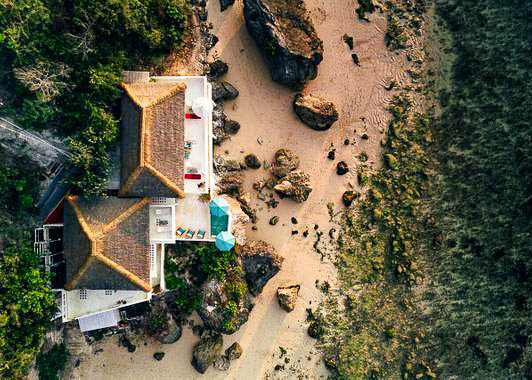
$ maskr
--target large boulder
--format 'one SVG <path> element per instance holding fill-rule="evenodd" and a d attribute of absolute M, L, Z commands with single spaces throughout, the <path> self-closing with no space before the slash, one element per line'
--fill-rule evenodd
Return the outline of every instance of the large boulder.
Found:
<path fill-rule="evenodd" d="M 162 299 L 154 301 L 151 310 L 147 315 L 146 320 L 146 330 L 149 335 L 154 337 L 155 339 L 164 344 L 170 344 L 175 342 L 182 336 L 182 328 L 176 321 L 169 311 L 165 302 Z"/>
<path fill-rule="evenodd" d="M 290 285 L 292 286 L 280 287 L 277 290 L 277 295 L 279 304 L 282 309 L 288 312 L 290 312 L 294 310 L 300 288 L 300 285 Z"/>
<path fill-rule="evenodd" d="M 213 122 L 213 144 L 220 145 L 224 140 L 228 138 L 226 130 L 226 125 L 227 117 L 224 111 L 224 107 L 223 102 L 217 102 L 213 110 L 212 116 Z"/>
<path fill-rule="evenodd" d="M 211 63 L 209 63 L 209 78 L 215 79 L 219 78 L 227 73 L 229 68 L 227 64 L 223 61 L 218 59 Z"/>
<path fill-rule="evenodd" d="M 316 32 L 302 0 L 244 0 L 244 15 L 248 32 L 261 50 L 269 66 L 273 80 L 300 91 L 308 81 L 317 77 L 318 65 L 323 60 L 323 44 Z"/>
<path fill-rule="evenodd" d="M 241 257 L 246 280 L 249 291 L 255 296 L 262 292 L 262 290 L 266 283 L 280 271 L 283 260 L 283 258 L 275 253 L 275 249 L 268 243 L 261 241 L 251 241 L 240 247 L 239 250 Z"/>
<path fill-rule="evenodd" d="M 229 299 L 224 283 L 215 278 L 204 283 L 201 287 L 201 303 L 197 311 L 205 326 L 213 330 L 222 333 L 231 334 L 237 331 L 248 319 L 251 311 L 254 305 L 249 294 L 245 294 L 237 304 L 237 311 L 232 320 L 231 328 L 227 329 L 224 325 L 227 319 L 226 304 Z"/>
<path fill-rule="evenodd" d="M 298 168 L 300 163 L 299 157 L 289 149 L 280 149 L 275 153 L 272 165 L 272 172 L 276 177 L 281 178 L 285 176 L 290 172 Z"/>
<path fill-rule="evenodd" d="M 235 342 L 225 350 L 225 357 L 229 360 L 235 360 L 240 358 L 243 352 L 242 348 L 238 342 Z"/>
<path fill-rule="evenodd" d="M 303 123 L 315 130 L 321 131 L 329 129 L 332 125 L 332 124 L 338 120 L 338 113 L 334 104 L 317 96 L 309 95 L 297 94 L 294 99 L 293 106 L 296 113 Z"/>
<path fill-rule="evenodd" d="M 216 102 L 223 100 L 232 100 L 239 96 L 239 91 L 232 85 L 228 82 L 224 81 L 220 83 L 214 82 L 211 83 L 212 87 L 212 100 Z"/>
<path fill-rule="evenodd" d="M 296 170 L 291 172 L 287 175 L 279 180 L 279 182 L 274 186 L 274 190 L 278 193 L 283 197 L 287 197 L 295 201 L 300 203 L 306 201 L 313 189 L 312 188 L 309 175 L 300 170 Z"/>
<path fill-rule="evenodd" d="M 191 363 L 194 368 L 199 372 L 203 374 L 213 364 L 217 357 L 219 357 L 222 350 L 223 343 L 223 339 L 221 335 L 214 333 L 209 334 L 205 334 L 201 339 L 199 343 L 194 347 L 192 355 L 192 359 Z"/>

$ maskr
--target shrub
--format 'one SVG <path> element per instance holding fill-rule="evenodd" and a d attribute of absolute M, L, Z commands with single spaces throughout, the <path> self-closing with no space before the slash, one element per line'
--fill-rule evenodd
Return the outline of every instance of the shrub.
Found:
<path fill-rule="evenodd" d="M 59 374 L 64 370 L 69 354 L 69 353 L 64 343 L 59 344 L 55 344 L 48 352 L 38 354 L 36 362 L 39 374 L 39 380 L 59 380 Z"/>

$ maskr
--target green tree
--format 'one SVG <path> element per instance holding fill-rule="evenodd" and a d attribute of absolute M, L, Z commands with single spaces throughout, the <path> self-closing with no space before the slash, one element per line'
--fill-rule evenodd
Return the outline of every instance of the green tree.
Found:
<path fill-rule="evenodd" d="M 48 276 L 41 267 L 38 257 L 34 253 L 30 244 L 22 242 L 9 242 L 0 255 L 0 378 L 22 378 L 38 350 L 43 337 L 49 324 L 55 308 L 54 298 L 50 289 L 47 284 Z"/>

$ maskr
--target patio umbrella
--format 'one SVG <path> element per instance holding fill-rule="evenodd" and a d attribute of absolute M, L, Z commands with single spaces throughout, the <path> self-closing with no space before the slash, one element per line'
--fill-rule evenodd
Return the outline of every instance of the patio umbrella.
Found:
<path fill-rule="evenodd" d="M 215 104 L 212 100 L 212 99 L 205 97 L 198 97 L 193 101 L 192 105 L 192 109 L 195 114 L 201 117 L 206 117 L 210 114 L 212 113 Z"/>
<path fill-rule="evenodd" d="M 221 251 L 228 251 L 232 249 L 235 245 L 235 238 L 230 232 L 224 231 L 219 233 L 216 237 L 215 244 L 217 248 Z"/>
<path fill-rule="evenodd" d="M 223 198 L 214 198 L 209 204 L 209 208 L 211 215 L 216 216 L 224 216 L 229 215 L 229 205 L 225 199 Z"/>

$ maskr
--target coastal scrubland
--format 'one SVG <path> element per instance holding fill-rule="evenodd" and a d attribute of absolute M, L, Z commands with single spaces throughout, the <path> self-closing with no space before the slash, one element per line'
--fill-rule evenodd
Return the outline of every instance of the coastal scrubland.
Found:
<path fill-rule="evenodd" d="M 108 172 L 110 163 L 109 152 L 117 138 L 118 128 L 120 91 L 118 85 L 122 69 L 157 68 L 168 54 L 178 48 L 187 32 L 190 4 L 185 0 L 141 1 L 70 1 L 24 0 L 24 1 L 0 1 L 0 80 L 2 87 L 8 94 L 1 112 L 15 117 L 16 121 L 26 128 L 46 128 L 68 138 L 70 150 L 73 154 L 72 163 L 76 169 L 69 179 L 72 185 L 88 194 L 100 194 Z"/>
<path fill-rule="evenodd" d="M 338 378 L 424 378 L 519 379 L 530 378 L 532 370 L 529 345 L 531 330 L 529 313 L 531 272 L 530 263 L 531 219 L 531 108 L 530 71 L 527 61 L 531 55 L 530 22 L 531 2 L 463 1 L 435 0 L 432 30 L 425 43 L 428 53 L 422 74 L 423 86 L 406 88 L 390 107 L 392 117 L 383 151 L 381 170 L 360 168 L 358 177 L 367 187 L 367 196 L 338 217 L 343 231 L 337 243 L 337 264 L 340 276 L 340 289 L 330 290 L 320 308 L 308 317 L 321 327 L 319 343 L 325 353 L 325 361 Z M 413 108 L 408 98 L 422 95 L 425 108 Z M 400 18 L 387 1 L 390 20 Z M 408 27 L 400 32 L 409 34 Z"/>

